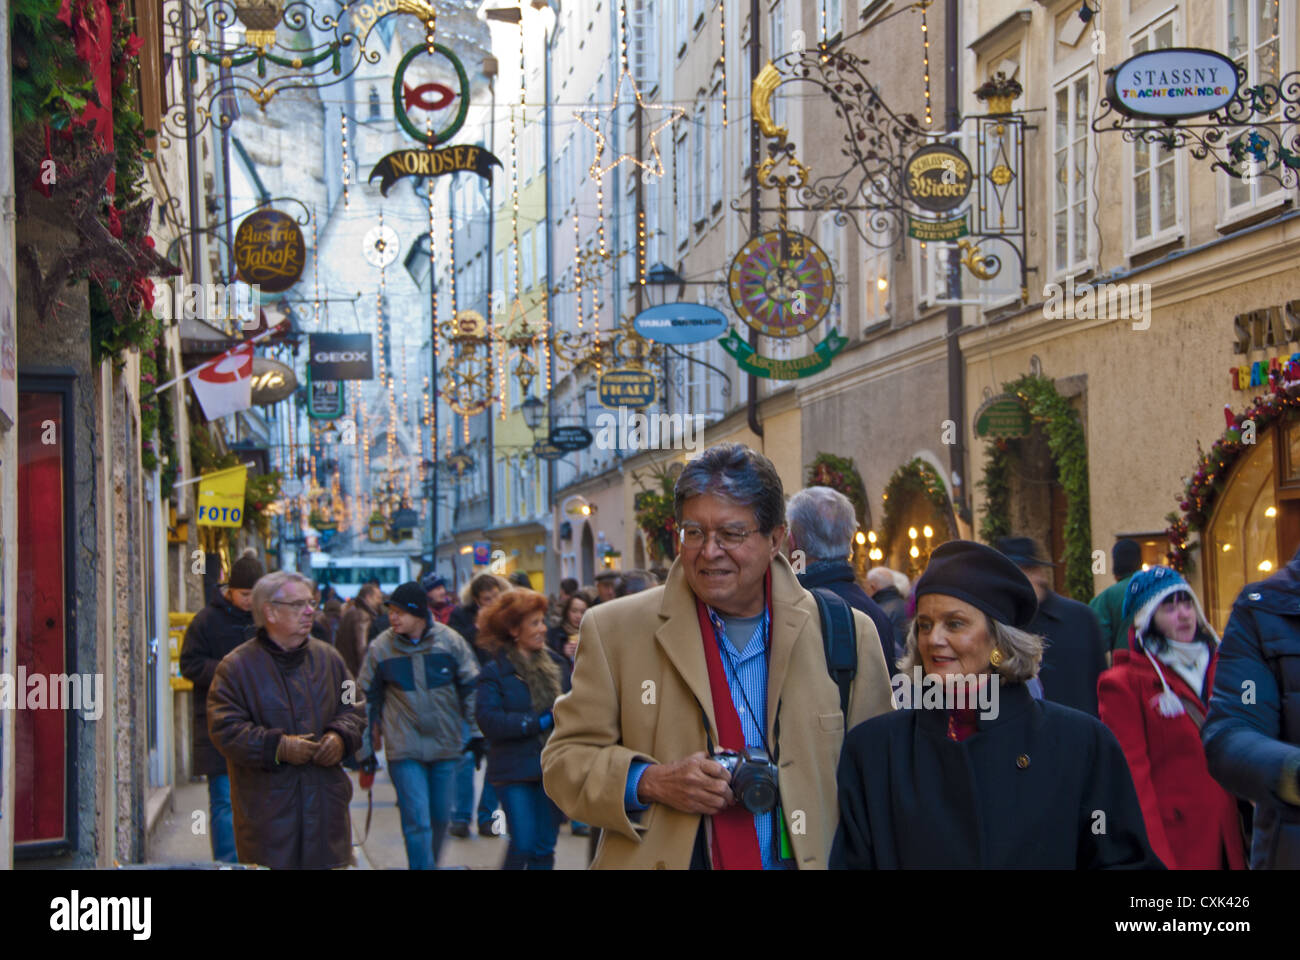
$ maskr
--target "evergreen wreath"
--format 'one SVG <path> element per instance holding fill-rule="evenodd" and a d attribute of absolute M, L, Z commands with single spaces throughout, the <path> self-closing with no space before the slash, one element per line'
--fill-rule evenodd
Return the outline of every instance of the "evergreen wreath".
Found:
<path fill-rule="evenodd" d="M 1028 411 L 1033 422 L 1041 425 L 1067 501 L 1067 510 L 1064 534 L 1066 594 L 1085 603 L 1095 593 L 1091 566 L 1091 534 L 1089 486 L 1086 439 L 1076 412 L 1066 399 L 1059 394 L 1052 380 L 1042 376 L 1026 375 L 1003 386 L 1006 393 L 1016 396 Z M 979 484 L 986 492 L 979 536 L 988 543 L 1011 533 L 1009 473 L 1014 456 L 1010 442 L 999 440 L 987 444 L 983 478 Z"/>
<path fill-rule="evenodd" d="M 829 453 L 819 452 L 807 468 L 805 486 L 824 486 L 835 490 L 845 496 L 853 505 L 856 518 L 860 526 L 867 524 L 867 498 L 864 483 L 852 459 L 840 457 Z"/>
<path fill-rule="evenodd" d="M 883 494 L 884 511 L 881 548 L 887 557 L 901 521 L 899 505 L 905 501 L 909 492 L 926 496 L 951 533 L 952 525 L 948 519 L 951 509 L 945 484 L 940 476 L 928 462 L 918 457 L 897 468 L 888 482 Z"/>

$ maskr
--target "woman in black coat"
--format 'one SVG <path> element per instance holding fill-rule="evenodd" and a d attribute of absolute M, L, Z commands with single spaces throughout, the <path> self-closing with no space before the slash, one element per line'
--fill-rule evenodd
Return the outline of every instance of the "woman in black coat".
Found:
<path fill-rule="evenodd" d="M 1162 868 L 1147 840 L 1142 813 L 1123 752 L 1111 732 L 1097 719 L 1067 707 L 1033 699 L 1024 685 L 1041 663 L 1042 640 L 1021 629 L 1035 616 L 1036 598 L 1028 579 L 1001 553 L 978 543 L 954 540 L 937 548 L 916 587 L 917 614 L 909 633 L 904 668 L 910 682 L 895 681 L 895 699 L 902 708 L 854 727 L 845 740 L 838 773 L 840 820 L 828 866 L 840 869 L 905 868 Z"/>
<path fill-rule="evenodd" d="M 514 589 L 503 595 L 479 617 L 477 644 L 492 656 L 479 675 L 476 697 L 476 718 L 488 744 L 486 781 L 494 786 L 506 816 L 510 841 L 503 869 L 553 869 L 555 846 L 561 814 L 542 789 L 541 751 L 554 726 L 552 707 L 559 695 L 570 690 L 570 667 L 567 659 L 546 647 L 546 598 L 532 590 Z"/>

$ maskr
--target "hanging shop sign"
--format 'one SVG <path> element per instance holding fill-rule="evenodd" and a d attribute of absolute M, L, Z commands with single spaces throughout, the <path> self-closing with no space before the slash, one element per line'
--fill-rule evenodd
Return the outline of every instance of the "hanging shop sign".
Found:
<path fill-rule="evenodd" d="M 253 363 L 251 389 L 251 402 L 256 405 L 266 406 L 276 403 L 290 396 L 298 386 L 297 378 L 292 368 L 279 361 L 264 357 L 255 357 Z"/>
<path fill-rule="evenodd" d="M 438 149 L 403 149 L 386 155 L 376 163 L 369 176 L 369 182 L 381 177 L 380 186 L 381 194 L 386 197 L 392 186 L 400 179 L 408 176 L 433 177 L 462 172 L 471 172 L 490 181 L 493 166 L 502 167 L 502 162 L 496 156 L 480 146 L 462 144 Z"/>
<path fill-rule="evenodd" d="M 773 230 L 752 237 L 734 257 L 729 274 L 729 291 L 733 305 L 741 319 L 760 334 L 777 338 L 792 338 L 808 332 L 824 319 L 833 301 L 835 280 L 833 270 L 824 252 L 808 237 L 792 231 Z"/>
<path fill-rule="evenodd" d="M 929 220 L 917 218 L 909 214 L 907 218 L 907 232 L 909 237 L 925 242 L 942 242 L 956 240 L 969 234 L 969 213 L 964 213 L 958 217 L 944 220 Z"/>
<path fill-rule="evenodd" d="M 1029 411 L 1018 398 L 1007 394 L 1002 394 L 991 398 L 983 403 L 977 411 L 974 420 L 974 432 L 977 437 L 991 439 L 1014 439 L 1026 436 L 1030 433 L 1031 423 Z"/>
<path fill-rule="evenodd" d="M 419 515 L 416 510 L 409 508 L 401 508 L 394 511 L 391 517 L 391 525 L 392 529 L 400 531 L 416 529 L 420 524 Z"/>
<path fill-rule="evenodd" d="M 593 434 L 586 427 L 574 425 L 560 425 L 552 428 L 547 439 L 550 444 L 564 452 L 576 452 L 590 447 L 594 439 Z"/>
<path fill-rule="evenodd" d="M 762 356 L 732 329 L 720 342 L 721 347 L 735 359 L 742 370 L 757 376 L 778 380 L 790 380 L 808 377 L 828 369 L 834 356 L 844 348 L 848 340 L 832 328 L 828 336 L 815 346 L 813 353 L 800 357 L 785 359 Z"/>
<path fill-rule="evenodd" d="M 1199 48 L 1167 48 L 1139 53 L 1108 71 L 1107 98 L 1117 111 L 1135 119 L 1174 120 L 1200 116 L 1222 110 L 1236 97 L 1239 86 L 1238 67 L 1229 57 L 1217 51 Z"/>
<path fill-rule="evenodd" d="M 476 565 L 486 565 L 490 562 L 491 546 L 490 542 L 482 541 L 477 541 L 473 543 L 473 563 Z"/>
<path fill-rule="evenodd" d="M 206 526 L 242 527 L 247 468 L 241 465 L 236 467 L 204 475 L 199 482 L 197 524 Z"/>
<path fill-rule="evenodd" d="M 972 164 L 962 151 L 950 145 L 940 143 L 926 146 L 916 151 L 904 164 L 904 181 L 908 196 L 919 207 L 934 212 L 945 212 L 960 206 L 970 194 L 973 184 Z"/>
<path fill-rule="evenodd" d="M 309 382 L 308 405 L 308 413 L 311 418 L 326 420 L 338 418 L 344 413 L 344 393 L 342 381 Z"/>
<path fill-rule="evenodd" d="M 302 232 L 295 220 L 284 212 L 264 208 L 251 214 L 241 222 L 234 239 L 234 258 L 238 272 L 238 278 L 248 284 L 260 286 L 262 293 L 276 293 L 285 291 L 295 284 L 302 274 L 305 263 L 305 244 Z"/>
<path fill-rule="evenodd" d="M 618 369 L 607 371 L 600 376 L 598 383 L 598 397 L 601 404 L 608 408 L 618 408 L 622 407 L 641 408 L 654 403 L 656 395 L 656 381 L 654 375 L 647 371 L 634 369 Z"/>
<path fill-rule="evenodd" d="M 372 341 L 370 334 L 309 334 L 309 376 L 312 382 L 322 381 L 367 380 L 373 379 Z"/>
<path fill-rule="evenodd" d="M 642 311 L 633 320 L 633 328 L 642 337 L 657 343 L 683 345 L 714 340 L 725 334 L 729 322 L 722 312 L 712 307 L 696 303 L 683 302 L 654 306 Z"/>
<path fill-rule="evenodd" d="M 547 461 L 553 461 L 561 459 L 564 455 L 565 451 L 561 449 L 546 439 L 540 439 L 534 442 L 533 449 L 533 454 L 541 459 Z"/>
<path fill-rule="evenodd" d="M 431 49 L 425 43 L 408 50 L 399 63 L 394 76 L 392 91 L 395 118 L 409 136 L 431 147 L 447 141 L 459 131 L 465 121 L 470 99 L 470 85 L 464 66 L 452 50 L 436 42 Z M 419 83 L 412 88 L 405 76 L 415 60 L 422 55 L 428 55 L 434 60 L 438 81 Z M 419 124 L 409 115 L 414 107 L 424 112 Z M 445 65 L 450 64 L 455 77 L 455 87 L 440 80 L 452 80 Z M 426 79 L 431 72 L 424 69 L 422 79 Z"/>

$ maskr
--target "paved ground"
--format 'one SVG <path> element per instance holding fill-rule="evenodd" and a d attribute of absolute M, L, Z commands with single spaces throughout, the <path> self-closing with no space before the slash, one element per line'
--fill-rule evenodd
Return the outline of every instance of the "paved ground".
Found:
<path fill-rule="evenodd" d="M 206 833 L 195 833 L 196 825 L 202 826 L 209 810 L 206 781 L 178 785 L 173 795 L 172 810 L 164 812 L 151 841 L 149 863 L 164 865 L 207 865 L 211 863 L 210 841 Z M 373 789 L 374 808 L 369 836 L 363 847 L 357 848 L 357 869 L 407 869 L 407 864 L 394 788 L 385 768 L 377 773 Z M 480 837 L 475 828 L 471 828 L 471 836 L 465 840 L 448 836 L 442 848 L 441 866 L 475 869 L 500 869 L 508 843 L 507 837 Z M 556 852 L 556 869 L 585 869 L 587 862 L 587 839 L 571 836 L 568 824 L 561 827 Z M 363 837 L 367 807 L 367 794 L 357 786 L 357 775 L 353 772 L 354 794 L 351 806 L 355 842 Z M 476 796 L 482 785 L 482 774 L 480 770 L 476 775 Z"/>

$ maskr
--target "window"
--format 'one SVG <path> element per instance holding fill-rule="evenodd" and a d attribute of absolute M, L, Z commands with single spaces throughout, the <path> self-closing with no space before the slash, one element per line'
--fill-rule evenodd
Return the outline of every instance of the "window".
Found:
<path fill-rule="evenodd" d="M 709 104 L 709 130 L 713 132 L 710 147 L 708 190 L 710 211 L 723 203 L 722 165 L 725 148 L 725 138 L 721 136 L 722 127 L 721 118 L 721 98 L 723 94 L 722 86 L 714 88 Z"/>
<path fill-rule="evenodd" d="M 676 0 L 676 37 L 677 57 L 681 56 L 686 52 L 688 34 L 690 26 L 688 19 L 688 0 Z"/>
<path fill-rule="evenodd" d="M 519 253 L 521 258 L 521 290 L 532 288 L 534 277 L 533 230 L 526 230 L 520 237 Z"/>
<path fill-rule="evenodd" d="M 778 0 L 769 10 L 769 43 L 770 55 L 767 59 L 774 59 L 787 50 L 784 22 L 783 0 Z M 774 95 L 772 102 L 773 106 L 773 119 L 779 125 L 783 122 L 777 118 L 777 99 Z"/>
<path fill-rule="evenodd" d="M 707 212 L 705 208 L 705 191 L 707 182 L 706 159 L 705 154 L 707 137 L 703 134 L 706 130 L 704 104 L 699 104 L 695 112 L 695 134 L 691 158 L 690 184 L 691 190 L 691 219 L 697 223 L 705 218 Z"/>
<path fill-rule="evenodd" d="M 825 17 L 825 33 L 827 39 L 832 39 L 839 35 L 843 32 L 843 5 L 842 0 L 822 0 L 822 7 Z"/>
<path fill-rule="evenodd" d="M 869 255 L 864 262 L 861 275 L 863 279 L 863 328 L 868 328 L 889 318 L 890 290 L 890 255 L 886 252 L 876 252 Z"/>
<path fill-rule="evenodd" d="M 1246 85 L 1278 83 L 1282 73 L 1280 6 L 1277 0 L 1228 0 L 1228 55 L 1247 70 Z M 1230 209 L 1253 205 L 1276 194 L 1282 187 L 1275 179 L 1252 175 L 1242 179 L 1228 177 L 1228 205 Z M 1259 117 L 1255 122 L 1275 124 L 1281 120 L 1280 109 L 1265 120 Z"/>
<path fill-rule="evenodd" d="M 495 493 L 495 502 L 493 506 L 493 513 L 497 523 L 504 522 L 506 517 L 505 507 L 508 502 L 508 495 L 506 461 L 504 457 L 496 458 L 495 465 L 496 474 L 495 479 L 496 488 Z"/>
<path fill-rule="evenodd" d="M 495 254 L 492 302 L 489 306 L 490 312 L 494 314 L 504 308 L 505 292 L 507 288 L 505 269 L 506 257 L 504 249 Z"/>
<path fill-rule="evenodd" d="M 1177 154 L 1157 144 L 1149 144 L 1139 141 L 1133 146 L 1133 237 L 1136 242 L 1148 241 L 1175 230 L 1178 225 L 1178 185 Z M 1172 18 L 1167 18 L 1140 34 L 1134 41 L 1132 49 L 1133 54 L 1174 46 L 1174 24 Z"/>
<path fill-rule="evenodd" d="M 1087 176 L 1089 168 L 1089 146 L 1088 123 L 1090 77 L 1083 73 L 1056 88 L 1054 98 L 1053 172 L 1053 234 L 1054 267 L 1059 274 L 1082 266 L 1088 255 L 1088 216 Z"/>
<path fill-rule="evenodd" d="M 679 246 L 688 240 L 689 226 L 689 209 L 688 205 L 689 178 L 687 174 L 687 151 L 689 140 L 688 133 L 684 130 L 674 143 L 674 201 L 676 212 L 676 241 Z"/>
<path fill-rule="evenodd" d="M 369 91 L 368 99 L 369 111 L 369 120 L 376 120 L 381 119 L 381 109 L 380 98 L 376 85 L 371 85 Z"/>

